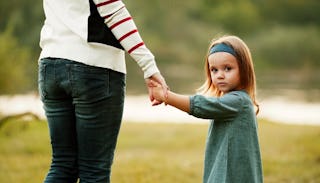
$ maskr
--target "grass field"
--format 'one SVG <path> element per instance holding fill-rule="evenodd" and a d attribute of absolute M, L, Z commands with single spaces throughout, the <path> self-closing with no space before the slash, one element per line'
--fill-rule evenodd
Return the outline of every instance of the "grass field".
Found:
<path fill-rule="evenodd" d="M 160 123 L 152 124 L 124 122 L 121 131 L 116 152 L 112 173 L 112 182 L 119 183 L 200 183 L 202 179 L 203 167 L 203 158 L 205 141 L 208 125 L 202 124 L 176 124 Z M 315 183 L 320 182 L 320 126 L 299 126 L 278 124 L 260 120 L 259 125 L 259 130 L 264 172 L 264 178 L 266 183 Z M 0 183 L 38 183 L 42 182 L 50 163 L 50 148 L 48 136 L 47 124 L 42 121 L 9 121 L 0 128 Z"/>

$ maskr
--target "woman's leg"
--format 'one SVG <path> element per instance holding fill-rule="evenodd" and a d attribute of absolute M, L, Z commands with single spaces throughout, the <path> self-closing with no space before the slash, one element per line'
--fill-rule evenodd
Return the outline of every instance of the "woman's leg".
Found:
<path fill-rule="evenodd" d="M 77 151 L 75 119 L 74 108 L 71 97 L 67 90 L 71 87 L 68 84 L 68 69 L 64 62 L 60 62 L 56 59 L 44 59 L 40 62 L 39 69 L 39 90 L 44 107 L 48 122 L 49 129 L 52 148 L 52 161 L 50 169 L 45 180 L 46 183 L 76 183 L 78 175 L 77 168 Z"/>
<path fill-rule="evenodd" d="M 84 64 L 74 64 L 71 69 L 71 84 L 73 88 L 77 132 L 79 177 L 81 183 L 87 183 L 91 182 L 98 183 L 106 183 L 110 182 L 110 175 L 113 158 L 121 123 L 123 109 L 125 89 L 125 75 L 111 70 L 83 65 Z"/>

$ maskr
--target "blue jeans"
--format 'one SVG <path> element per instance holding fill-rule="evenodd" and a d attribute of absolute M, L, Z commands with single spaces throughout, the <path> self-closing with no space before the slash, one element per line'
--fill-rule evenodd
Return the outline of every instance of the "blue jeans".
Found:
<path fill-rule="evenodd" d="M 122 117 L 125 91 L 125 74 L 103 68 L 95 67 L 68 60 L 55 58 L 47 58 L 41 60 L 39 64 L 39 90 L 48 122 L 49 129 L 52 148 L 52 161 L 50 169 L 45 180 L 46 183 L 76 183 L 79 177 L 81 183 L 106 183 L 110 182 L 110 173 Z"/>

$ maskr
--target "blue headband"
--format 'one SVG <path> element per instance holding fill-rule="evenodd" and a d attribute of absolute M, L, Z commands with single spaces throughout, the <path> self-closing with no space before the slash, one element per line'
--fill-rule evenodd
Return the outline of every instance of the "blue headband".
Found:
<path fill-rule="evenodd" d="M 236 53 L 233 48 L 232 48 L 226 44 L 224 43 L 220 43 L 216 45 L 211 48 L 210 51 L 209 55 L 219 52 L 226 52 L 231 54 L 236 57 Z"/>

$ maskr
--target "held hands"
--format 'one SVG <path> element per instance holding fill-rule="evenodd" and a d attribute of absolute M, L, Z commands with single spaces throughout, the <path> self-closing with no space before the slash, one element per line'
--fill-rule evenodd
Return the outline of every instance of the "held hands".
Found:
<path fill-rule="evenodd" d="M 173 106 L 174 107 L 185 112 L 190 113 L 190 97 L 187 95 L 178 94 L 170 91 L 164 81 L 165 80 L 162 80 L 162 84 L 154 79 L 150 78 L 150 79 L 146 81 L 148 87 L 150 99 L 152 103 L 152 106 L 158 105 L 164 102 L 167 105 Z M 160 74 L 157 76 L 161 76 Z M 160 77 L 160 78 L 164 79 L 161 77 Z"/>
<path fill-rule="evenodd" d="M 150 82 L 150 83 L 152 86 L 151 91 L 152 95 L 156 101 L 163 103 L 163 102 L 166 103 L 167 95 L 167 93 L 164 93 L 163 90 L 162 86 L 159 84 L 153 81 Z"/>
<path fill-rule="evenodd" d="M 149 94 L 149 98 L 152 103 L 152 106 L 158 105 L 164 102 L 167 97 L 168 93 L 168 89 L 169 89 L 164 79 L 160 73 L 157 73 L 148 78 L 145 80 L 148 90 Z"/>

